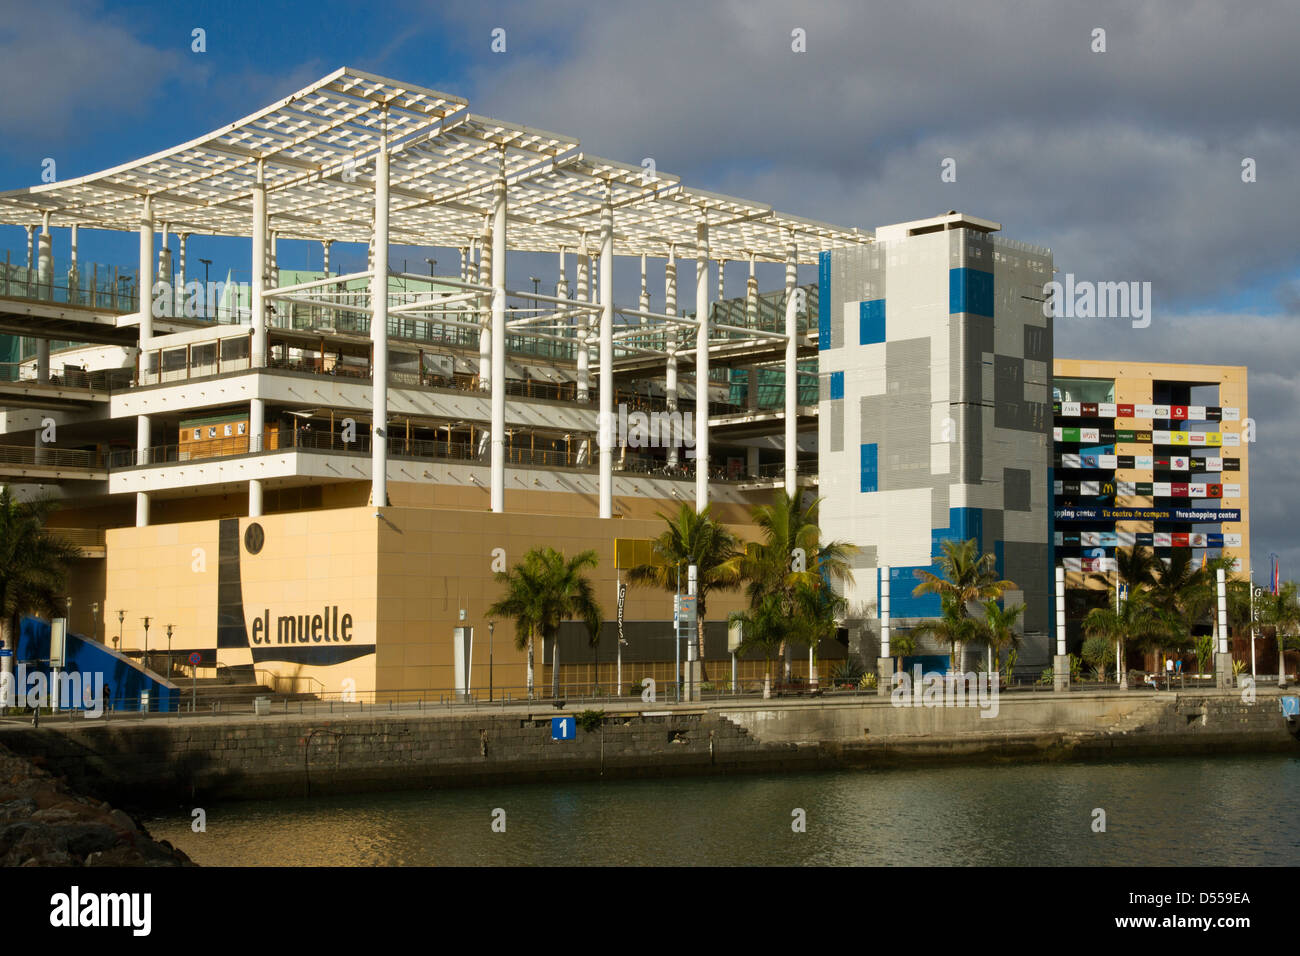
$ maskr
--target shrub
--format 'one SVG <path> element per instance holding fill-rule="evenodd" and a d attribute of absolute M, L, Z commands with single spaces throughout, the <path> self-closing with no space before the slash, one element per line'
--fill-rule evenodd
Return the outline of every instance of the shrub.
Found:
<path fill-rule="evenodd" d="M 588 709 L 577 713 L 575 717 L 577 725 L 587 732 L 595 732 L 602 724 L 605 713 L 602 709 L 600 711 Z"/>

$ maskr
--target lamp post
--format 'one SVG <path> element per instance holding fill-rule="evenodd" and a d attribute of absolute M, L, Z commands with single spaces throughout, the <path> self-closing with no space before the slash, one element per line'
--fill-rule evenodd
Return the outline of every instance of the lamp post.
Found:
<path fill-rule="evenodd" d="M 148 633 L 151 619 L 147 616 L 143 617 L 144 637 L 144 647 L 142 657 L 142 663 L 145 669 L 148 670 Z"/>
<path fill-rule="evenodd" d="M 100 607 L 99 602 L 92 602 L 92 639 L 98 639 L 98 619 Z"/>
<path fill-rule="evenodd" d="M 119 618 L 119 636 L 114 639 L 114 647 L 116 651 L 123 637 L 123 628 L 126 611 L 123 609 L 119 609 L 117 613 Z"/>
<path fill-rule="evenodd" d="M 174 624 L 168 623 L 167 628 L 168 649 L 167 656 L 167 667 L 166 674 L 168 679 L 171 680 L 171 644 Z"/>
<path fill-rule="evenodd" d="M 68 594 L 65 598 L 65 629 L 70 625 L 71 617 L 72 597 Z"/>
<path fill-rule="evenodd" d="M 437 259 L 425 257 L 425 261 L 429 266 L 429 271 L 430 277 L 434 277 L 434 268 L 437 263 Z"/>
<path fill-rule="evenodd" d="M 493 641 L 495 625 L 495 621 L 489 621 L 489 702 L 493 702 Z"/>

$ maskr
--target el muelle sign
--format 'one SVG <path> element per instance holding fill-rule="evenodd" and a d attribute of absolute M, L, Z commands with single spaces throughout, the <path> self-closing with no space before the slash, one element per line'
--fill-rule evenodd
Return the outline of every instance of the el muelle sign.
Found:
<path fill-rule="evenodd" d="M 252 620 L 251 639 L 254 645 L 267 644 L 292 644 L 334 642 L 350 642 L 352 638 L 353 617 L 348 612 L 340 615 L 338 606 L 325 606 L 322 614 L 306 614 L 279 616 L 275 617 L 275 635 L 273 640 L 271 631 L 272 621 L 269 609 L 265 609 L 263 615 Z"/>

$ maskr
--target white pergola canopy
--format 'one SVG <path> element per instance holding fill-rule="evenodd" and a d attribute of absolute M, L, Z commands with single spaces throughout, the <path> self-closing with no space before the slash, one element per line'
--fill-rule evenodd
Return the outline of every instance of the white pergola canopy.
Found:
<path fill-rule="evenodd" d="M 785 262 L 792 239 L 801 263 L 815 262 L 817 252 L 871 241 L 871 234 L 777 213 L 770 206 L 686 187 L 675 176 L 585 154 L 576 139 L 474 115 L 464 99 L 345 67 L 253 114 L 189 142 L 114 168 L 70 180 L 0 193 L 0 222 L 24 226 L 53 225 L 137 231 L 149 196 L 153 221 L 179 233 L 250 236 L 254 187 L 261 168 L 271 229 L 284 238 L 370 242 L 373 232 L 376 158 L 385 131 L 388 137 L 390 210 L 389 239 L 393 244 L 466 246 L 486 233 L 493 207 L 493 186 L 504 167 L 509 192 L 508 249 L 535 253 L 598 246 L 601 210 L 608 197 L 615 211 L 614 253 L 618 255 L 696 255 L 696 226 L 702 217 L 708 221 L 708 255 L 715 259 Z"/>

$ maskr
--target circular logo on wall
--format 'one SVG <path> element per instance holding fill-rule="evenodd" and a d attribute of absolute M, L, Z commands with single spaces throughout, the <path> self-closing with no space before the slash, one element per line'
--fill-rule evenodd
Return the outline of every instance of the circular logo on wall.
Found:
<path fill-rule="evenodd" d="M 244 538 L 245 549 L 251 554 L 258 554 L 264 545 L 265 537 L 264 531 L 260 524 L 255 522 L 249 525 L 246 530 Z"/>

